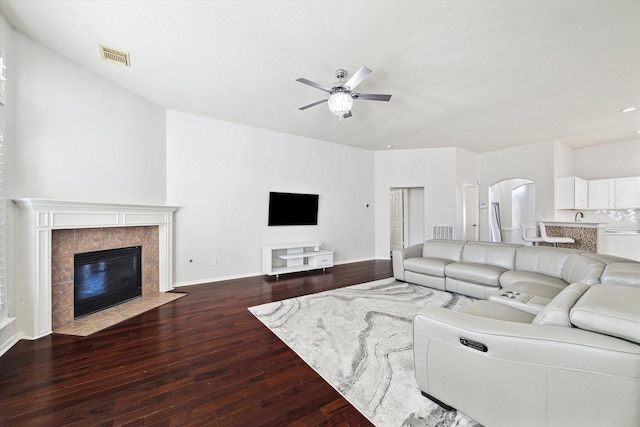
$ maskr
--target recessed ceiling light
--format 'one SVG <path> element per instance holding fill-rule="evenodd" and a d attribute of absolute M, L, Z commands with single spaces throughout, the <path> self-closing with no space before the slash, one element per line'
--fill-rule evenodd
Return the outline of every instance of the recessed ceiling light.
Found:
<path fill-rule="evenodd" d="M 393 148 L 393 145 L 387 145 L 386 148 Z"/>
<path fill-rule="evenodd" d="M 636 107 L 630 107 L 626 108 L 622 110 L 620 111 L 624 113 L 628 112 L 631 112 L 636 110 Z"/>

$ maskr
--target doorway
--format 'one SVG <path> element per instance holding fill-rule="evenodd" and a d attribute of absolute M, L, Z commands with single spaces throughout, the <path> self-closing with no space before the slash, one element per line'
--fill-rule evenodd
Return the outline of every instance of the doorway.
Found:
<path fill-rule="evenodd" d="M 424 187 L 405 187 L 403 188 L 391 188 L 389 201 L 390 205 L 390 252 L 393 253 L 393 250 L 405 248 L 415 244 L 424 242 Z"/>
<path fill-rule="evenodd" d="M 404 248 L 407 237 L 407 218 L 404 216 L 408 209 L 405 205 L 407 201 L 406 189 L 391 189 L 390 194 L 390 250 L 392 254 L 394 250 Z"/>
<path fill-rule="evenodd" d="M 463 188 L 462 213 L 462 239 L 468 241 L 479 241 L 479 185 L 464 184 Z"/>
<path fill-rule="evenodd" d="M 514 178 L 501 181 L 489 186 L 489 203 L 491 207 L 489 220 L 489 224 L 491 241 L 522 244 L 521 235 L 521 225 L 524 225 L 525 230 L 535 228 L 536 214 L 535 182 L 527 179 Z"/>

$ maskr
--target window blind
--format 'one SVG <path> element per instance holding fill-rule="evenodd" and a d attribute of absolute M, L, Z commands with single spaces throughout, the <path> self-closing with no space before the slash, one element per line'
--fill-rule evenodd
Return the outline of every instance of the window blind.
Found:
<path fill-rule="evenodd" d="M 6 253 L 5 218 L 5 202 L 6 204 L 4 193 L 4 178 L 3 174 L 4 170 L 4 147 L 5 125 L 4 117 L 2 117 L 3 111 L 0 109 L 0 323 L 7 318 L 7 305 L 8 299 L 6 277 Z"/>

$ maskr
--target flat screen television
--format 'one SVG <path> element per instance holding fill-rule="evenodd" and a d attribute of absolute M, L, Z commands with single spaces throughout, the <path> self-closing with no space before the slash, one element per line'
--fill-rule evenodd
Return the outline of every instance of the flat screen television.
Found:
<path fill-rule="evenodd" d="M 306 225 L 317 225 L 318 209 L 318 204 L 319 196 L 315 194 L 284 193 L 280 192 L 270 192 L 269 203 L 268 226 L 275 226 Z"/>

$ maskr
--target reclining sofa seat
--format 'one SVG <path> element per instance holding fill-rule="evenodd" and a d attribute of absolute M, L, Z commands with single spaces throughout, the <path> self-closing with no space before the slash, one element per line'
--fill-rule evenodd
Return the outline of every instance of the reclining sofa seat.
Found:
<path fill-rule="evenodd" d="M 462 256 L 462 251 L 465 245 L 465 241 L 447 240 L 440 240 L 435 239 L 424 242 L 426 243 L 412 246 L 403 250 L 394 251 L 393 262 L 394 277 L 399 280 L 417 284 L 441 290 L 445 290 L 445 268 L 447 264 L 460 261 Z"/>
<path fill-rule="evenodd" d="M 575 283 L 565 287 L 537 316 L 491 301 L 481 300 L 454 310 L 431 306 L 414 318 L 414 359 L 417 383 L 424 395 L 447 409 L 456 408 L 487 426 L 597 426 L 608 425 L 636 427 L 640 425 L 640 313 L 640 263 L 629 269 L 635 273 L 633 286 Z"/>
<path fill-rule="evenodd" d="M 505 243 L 473 242 L 467 242 L 463 248 L 461 261 L 449 263 L 445 267 L 445 290 L 470 296 L 485 299 L 500 288 L 500 277 L 507 272 L 514 269 L 516 250 L 519 246 Z"/>

